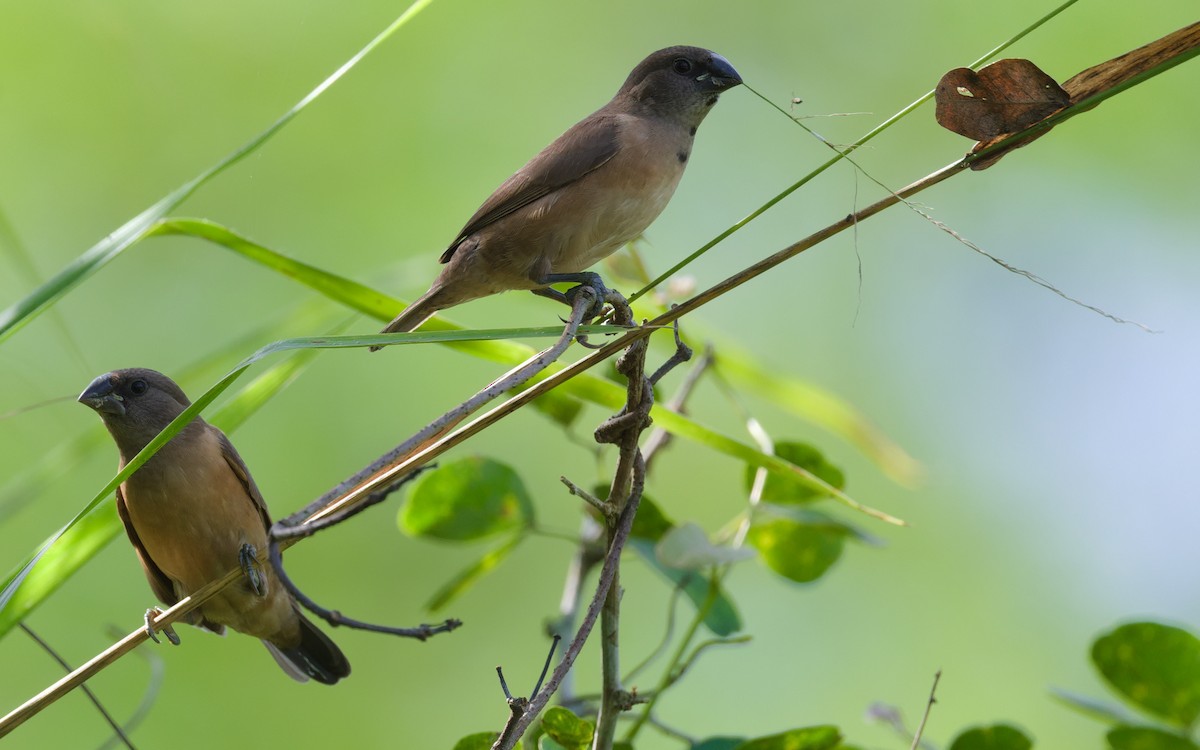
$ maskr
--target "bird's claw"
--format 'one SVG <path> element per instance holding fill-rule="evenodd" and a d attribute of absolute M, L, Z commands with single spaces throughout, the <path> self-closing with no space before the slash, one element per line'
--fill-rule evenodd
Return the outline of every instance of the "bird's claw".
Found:
<path fill-rule="evenodd" d="M 144 617 L 145 629 L 148 637 L 157 644 L 161 643 L 154 630 L 153 620 L 162 614 L 162 610 L 157 607 L 152 607 L 147 609 Z M 174 631 L 172 626 L 168 624 L 161 627 L 160 629 L 163 634 L 171 644 L 176 646 L 180 645 L 181 641 L 178 635 Z"/>
<path fill-rule="evenodd" d="M 257 559 L 258 554 L 256 548 L 248 543 L 244 543 L 239 550 L 239 562 L 248 585 L 255 594 L 261 597 L 266 595 L 267 591 L 266 581 Z"/>
<path fill-rule="evenodd" d="M 565 294 L 566 301 L 573 306 L 576 298 L 582 288 L 590 288 L 595 292 L 595 298 L 591 307 L 584 315 L 584 322 L 597 318 L 603 314 L 607 297 L 611 293 L 598 274 L 588 274 L 586 280 L 582 281 L 579 285 L 568 290 Z"/>

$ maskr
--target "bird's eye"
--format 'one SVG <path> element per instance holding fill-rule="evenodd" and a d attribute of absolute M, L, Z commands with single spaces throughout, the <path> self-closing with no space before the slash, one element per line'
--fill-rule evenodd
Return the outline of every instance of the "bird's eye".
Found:
<path fill-rule="evenodd" d="M 130 384 L 130 392 L 136 396 L 144 394 L 148 388 L 148 384 L 143 380 L 139 379 L 134 381 Z"/>
<path fill-rule="evenodd" d="M 685 58 L 678 58 L 673 63 L 673 67 L 674 71 L 680 74 L 688 74 L 692 69 L 692 62 Z"/>

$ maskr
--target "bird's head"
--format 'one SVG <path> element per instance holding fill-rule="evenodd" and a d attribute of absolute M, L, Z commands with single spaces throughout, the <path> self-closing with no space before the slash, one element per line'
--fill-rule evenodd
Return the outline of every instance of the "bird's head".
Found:
<path fill-rule="evenodd" d="M 698 125 L 717 100 L 719 93 L 742 83 L 742 79 L 726 58 L 712 51 L 692 46 L 675 46 L 660 50 L 648 56 L 632 71 L 618 94 L 628 97 L 658 114 L 676 119 L 693 127 Z"/>
<path fill-rule="evenodd" d="M 131 450 L 135 454 L 187 407 L 191 402 L 176 383 L 160 372 L 143 368 L 132 368 L 109 372 L 94 379 L 76 400 L 99 413 L 124 455 Z"/>

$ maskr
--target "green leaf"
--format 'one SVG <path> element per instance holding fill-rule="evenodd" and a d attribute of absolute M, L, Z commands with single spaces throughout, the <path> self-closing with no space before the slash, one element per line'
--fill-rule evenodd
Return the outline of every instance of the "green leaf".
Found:
<path fill-rule="evenodd" d="M 441 587 L 426 604 L 426 609 L 431 612 L 436 612 L 448 604 L 502 562 L 524 539 L 526 534 L 518 533 L 500 545 L 487 552 L 475 563 L 461 572 Z"/>
<path fill-rule="evenodd" d="M 841 556 L 847 531 L 832 521 L 823 525 L 800 523 L 787 518 L 764 519 L 760 516 L 753 522 L 748 537 L 748 542 L 757 549 L 765 563 L 777 573 L 793 581 L 804 583 L 813 581 L 823 576 Z"/>
<path fill-rule="evenodd" d="M 288 257 L 255 242 L 222 225 L 206 219 L 184 218 L 170 218 L 159 221 L 146 233 L 146 237 L 180 235 L 208 241 L 300 282 L 331 300 L 378 319 L 392 319 L 404 307 L 400 301 L 369 287 L 334 273 Z"/>
<path fill-rule="evenodd" d="M 1157 728 L 1141 726 L 1119 726 L 1106 733 L 1107 744 L 1110 750 L 1200 750 L 1200 746 L 1185 737 L 1167 732 Z"/>
<path fill-rule="evenodd" d="M 718 348 L 720 355 L 714 360 L 717 372 L 740 391 L 764 398 L 794 415 L 818 425 L 845 439 L 878 465 L 890 478 L 906 486 L 914 486 L 921 474 L 921 465 L 844 399 L 811 383 L 795 378 L 765 364 L 749 353 L 737 350 L 736 345 L 722 343 Z"/>
<path fill-rule="evenodd" d="M 817 448 L 805 443 L 781 441 L 775 444 L 774 451 L 776 455 L 809 472 L 834 488 L 841 490 L 845 488 L 845 478 L 842 471 L 828 462 Z M 829 497 L 828 493 L 817 487 L 780 474 L 768 474 L 761 497 L 763 501 L 779 504 L 795 504 L 811 502 Z M 748 494 L 753 486 L 758 466 L 746 465 L 744 473 L 744 484 Z"/>
<path fill-rule="evenodd" d="M 1084 715 L 1114 724 L 1131 724 L 1137 721 L 1137 717 L 1123 707 L 1076 693 L 1057 688 L 1050 688 L 1051 695 L 1063 704 Z"/>
<path fill-rule="evenodd" d="M 1032 741 L 1024 733 L 1012 726 L 1004 724 L 997 724 L 992 726 L 982 727 L 974 727 L 960 734 L 950 745 L 950 750 L 1028 750 L 1033 747 Z"/>
<path fill-rule="evenodd" d="M 500 733 L 494 732 L 480 732 L 463 737 L 454 745 L 453 750 L 489 750 L 498 738 Z M 515 750 L 521 750 L 522 744 L 519 739 L 515 746 Z"/>
<path fill-rule="evenodd" d="M 630 533 L 631 537 L 644 539 L 656 542 L 675 526 L 665 515 L 659 507 L 648 494 L 644 492 L 633 522 Z M 602 497 L 608 490 L 608 486 L 603 486 L 596 494 Z"/>
<path fill-rule="evenodd" d="M 1200 712 L 1200 639 L 1186 630 L 1153 622 L 1140 622 L 1123 625 L 1096 640 L 1092 648 L 1092 660 L 1101 674 L 1113 689 L 1141 709 L 1183 727 L 1192 726 Z"/>
<path fill-rule="evenodd" d="M 541 725 L 547 736 L 568 750 L 583 750 L 590 746 L 595 727 L 592 722 L 582 719 L 566 708 L 559 706 L 555 706 L 546 710 L 542 718 Z"/>
<path fill-rule="evenodd" d="M 734 750 L 746 742 L 745 738 L 719 737 L 712 737 L 692 744 L 689 750 Z"/>
<path fill-rule="evenodd" d="M 777 505 L 769 503 L 763 503 L 754 510 L 756 520 L 767 518 L 784 518 L 801 524 L 835 531 L 864 544 L 875 547 L 886 547 L 885 541 L 852 524 L 847 523 L 824 512 L 802 505 Z"/>
<path fill-rule="evenodd" d="M 713 633 L 720 636 L 728 636 L 742 629 L 742 622 L 733 602 L 721 586 L 717 585 L 713 599 L 709 604 L 710 593 L 712 588 L 711 578 L 694 571 L 682 571 L 667 567 L 658 560 L 653 542 L 645 539 L 631 538 L 628 543 L 638 556 L 666 578 L 675 586 L 681 586 L 684 593 L 698 610 L 708 608 L 703 620 L 704 625 Z"/>
<path fill-rule="evenodd" d="M 766 737 L 746 741 L 736 746 L 736 750 L 834 750 L 840 746 L 842 737 L 836 726 L 817 726 L 793 730 Z"/>
<path fill-rule="evenodd" d="M 115 501 L 102 504 L 91 503 L 66 526 L 51 537 L 8 576 L 0 593 L 0 637 L 5 634 L 51 594 L 76 571 L 121 533 L 122 525 L 117 515 Z M 109 497 L 106 492 L 101 499 Z"/>
<path fill-rule="evenodd" d="M 741 561 L 754 556 L 753 550 L 713 545 L 704 530 L 692 522 L 675 527 L 666 532 L 656 547 L 656 554 L 659 561 L 668 567 L 679 570 L 700 570 L 711 566 L 728 564 Z"/>
<path fill-rule="evenodd" d="M 708 429 L 675 412 L 656 406 L 650 411 L 656 425 L 674 434 L 694 441 L 754 466 L 763 466 L 773 473 L 794 479 L 817 491 L 822 492 L 848 507 L 893 525 L 906 526 L 905 522 L 879 510 L 865 506 L 810 472 L 781 457 L 764 453 L 742 442 Z"/>
<path fill-rule="evenodd" d="M 225 248 L 244 258 L 299 282 L 329 299 L 353 310 L 384 322 L 390 321 L 405 306 L 399 299 L 334 273 L 293 259 L 249 239 L 226 227 L 204 219 L 176 218 L 158 222 L 149 235 L 178 235 L 198 238 Z M 516 364 L 530 357 L 535 351 L 529 346 L 502 340 L 491 341 L 473 337 L 474 341 L 446 339 L 437 342 L 484 359 L 505 364 Z M 532 406 L 563 426 L 568 426 L 583 408 L 577 399 L 556 390 L 538 398 Z M 461 331 L 462 327 L 436 317 L 422 325 L 422 331 Z"/>
<path fill-rule="evenodd" d="M 533 519 L 533 507 L 526 488 L 516 471 L 507 465 L 485 457 L 473 456 L 446 463 L 425 473 L 414 482 L 407 501 L 399 513 L 400 529 L 411 536 L 424 536 L 453 541 L 478 539 L 505 531 L 529 526 Z"/>
<path fill-rule="evenodd" d="M 705 607 L 710 595 L 712 578 L 692 572 L 673 569 L 663 564 L 656 556 L 656 542 L 675 526 L 649 496 L 644 494 L 633 523 L 629 545 L 635 553 L 674 585 L 682 587 L 685 594 L 698 610 Z M 732 601 L 718 584 L 715 596 L 703 621 L 706 627 L 716 635 L 727 636 L 742 629 L 740 617 Z M 608 488 L 602 488 L 601 493 L 606 492 Z"/>
<path fill-rule="evenodd" d="M 350 59 L 271 125 L 244 145 L 164 197 L 130 220 L 85 252 L 63 270 L 26 297 L 0 313 L 0 343 L 56 302 L 71 289 L 144 237 L 157 221 L 174 209 L 208 181 L 256 150 L 393 33 L 433 1 L 417 0 L 408 9 Z"/>

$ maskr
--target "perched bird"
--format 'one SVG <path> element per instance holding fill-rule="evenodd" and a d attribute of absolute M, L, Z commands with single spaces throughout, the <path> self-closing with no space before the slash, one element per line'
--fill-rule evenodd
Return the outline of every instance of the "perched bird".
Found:
<path fill-rule="evenodd" d="M 305 617 L 270 565 L 260 566 L 255 557 L 267 547 L 270 522 L 265 502 L 248 469 L 224 433 L 197 416 L 122 484 L 115 493 L 118 512 L 156 597 L 168 607 L 240 564 L 245 575 L 188 615 L 190 623 L 223 635 L 226 627 L 259 638 L 288 675 L 301 682 L 310 678 L 329 685 L 350 674 L 350 665 L 338 647 Z M 157 371 L 137 368 L 113 371 L 94 379 L 77 400 L 97 411 L 117 444 L 122 468 L 191 403 L 176 383 Z M 147 626 L 157 611 L 147 611 Z M 165 631 L 174 644 L 179 642 L 172 632 Z"/>
<path fill-rule="evenodd" d="M 566 131 L 499 187 L 473 215 L 439 260 L 446 265 L 428 292 L 405 309 L 382 332 L 412 331 L 436 312 L 467 301 L 508 290 L 523 289 L 561 300 L 564 296 L 546 287 L 555 282 L 599 283 L 598 275 L 581 272 L 641 234 L 666 206 L 674 192 L 690 156 L 696 130 L 723 91 L 743 82 L 726 58 L 708 50 L 686 45 L 658 50 L 637 65 L 611 101 Z"/>

